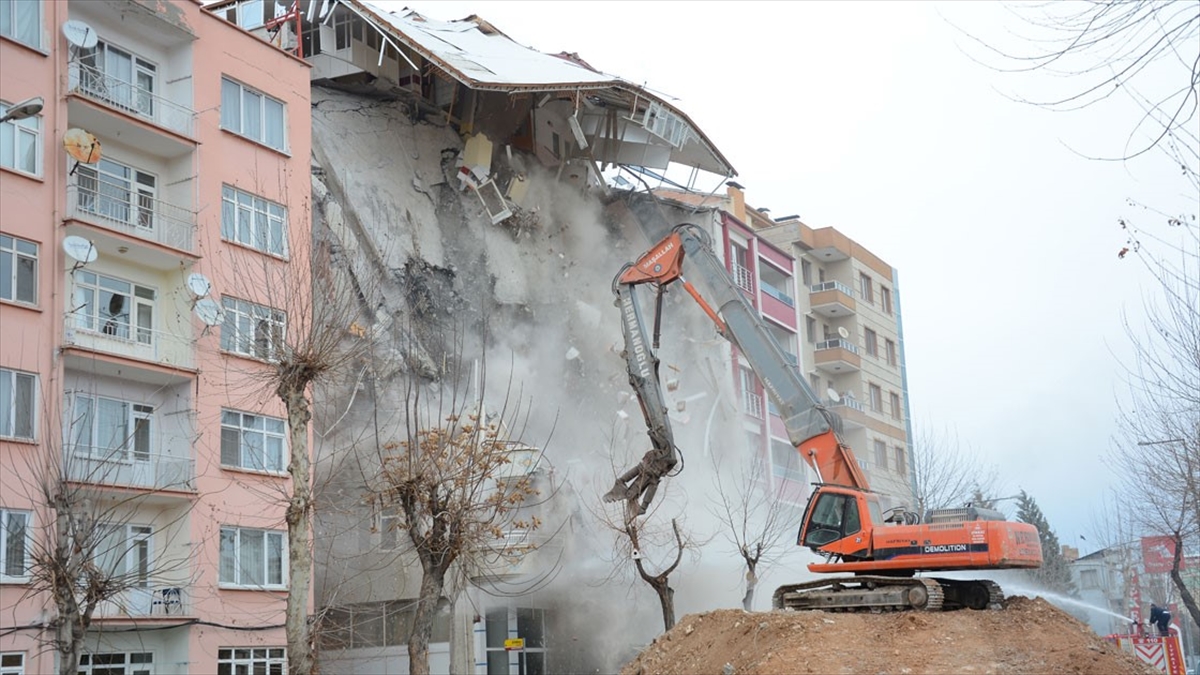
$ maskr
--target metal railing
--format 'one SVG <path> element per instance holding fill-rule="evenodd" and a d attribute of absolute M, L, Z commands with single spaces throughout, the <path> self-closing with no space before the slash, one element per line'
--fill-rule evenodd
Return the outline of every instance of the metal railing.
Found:
<path fill-rule="evenodd" d="M 65 317 L 64 344 L 76 346 L 138 359 L 154 361 L 166 365 L 191 368 L 194 360 L 193 351 L 194 339 L 190 334 L 186 335 L 136 326 L 125 321 L 105 320 L 98 317 L 90 317 L 80 312 L 68 312 Z"/>
<path fill-rule="evenodd" d="M 747 390 L 742 393 L 743 404 L 745 413 L 757 419 L 763 419 L 763 405 L 762 398 L 755 392 Z"/>
<path fill-rule="evenodd" d="M 85 65 L 77 60 L 71 62 L 69 75 L 70 91 L 79 93 L 134 115 L 148 119 L 158 125 L 189 137 L 193 134 L 195 111 L 159 95 L 148 89 L 108 74 L 97 68 Z"/>
<path fill-rule="evenodd" d="M 64 473 L 68 480 L 90 484 L 162 490 L 195 491 L 195 463 L 193 459 L 141 452 L 128 448 L 91 447 L 74 445 L 68 448 L 64 458 Z"/>
<path fill-rule="evenodd" d="M 770 284 L 764 281 L 760 281 L 760 285 L 763 293 L 770 296 L 791 307 L 795 306 L 793 298 L 783 291 L 776 288 Z"/>
<path fill-rule="evenodd" d="M 810 286 L 810 293 L 816 293 L 831 290 L 837 290 L 854 299 L 855 293 L 852 288 L 838 281 L 826 281 Z"/>
<path fill-rule="evenodd" d="M 187 251 L 193 251 L 197 215 L 194 211 L 164 201 L 147 193 L 137 191 L 137 184 L 123 185 L 77 172 L 67 189 L 69 216 L 86 221 L 136 237 Z"/>
<path fill-rule="evenodd" d="M 827 408 L 836 408 L 840 407 L 852 409 L 860 412 L 864 412 L 863 404 L 856 399 L 843 396 L 840 400 L 835 402 L 827 399 L 824 403 Z"/>
<path fill-rule="evenodd" d="M 857 355 L 859 351 L 857 346 L 844 339 L 838 338 L 834 339 L 829 339 L 819 342 L 815 346 L 815 351 L 840 348 L 851 352 Z"/>
<path fill-rule="evenodd" d="M 191 615 L 188 588 L 180 585 L 163 585 L 155 584 L 142 587 L 127 588 L 115 596 L 101 603 L 97 608 L 97 618 L 142 617 L 184 616 Z"/>
<path fill-rule="evenodd" d="M 735 262 L 731 264 L 731 273 L 737 286 L 747 291 L 752 293 L 754 289 L 753 277 L 749 269 Z"/>

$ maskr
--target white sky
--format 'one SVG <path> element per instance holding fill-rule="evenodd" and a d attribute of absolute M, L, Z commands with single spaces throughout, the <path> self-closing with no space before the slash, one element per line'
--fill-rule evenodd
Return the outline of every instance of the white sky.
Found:
<path fill-rule="evenodd" d="M 1129 354 L 1120 312 L 1140 315 L 1143 275 L 1138 262 L 1116 258 L 1125 240 L 1115 221 L 1121 216 L 1149 219 L 1125 202 L 1128 197 L 1172 211 L 1196 208 L 1171 166 L 1158 156 L 1132 163 L 1091 161 L 1078 154 L 1119 155 L 1137 116 L 1124 100 L 1074 113 L 1057 113 L 1010 101 L 1000 92 L 1033 95 L 1071 88 L 1070 81 L 996 73 L 963 55 L 969 44 L 945 19 L 984 38 L 1018 44 L 1001 26 L 1013 23 L 1000 5 L 980 3 L 532 2 L 373 2 L 396 11 L 406 6 L 434 19 L 453 20 L 477 13 L 518 42 L 545 52 L 575 51 L 596 68 L 671 95 L 734 164 L 752 206 L 770 208 L 774 217 L 798 213 L 810 227 L 835 226 L 899 269 L 912 415 L 917 426 L 949 427 L 987 463 L 997 464 L 1010 495 L 1023 488 L 1036 498 L 1062 542 L 1093 551 L 1093 516 L 1115 478 L 1102 459 L 1112 449 L 1120 371 L 1117 359 Z"/>

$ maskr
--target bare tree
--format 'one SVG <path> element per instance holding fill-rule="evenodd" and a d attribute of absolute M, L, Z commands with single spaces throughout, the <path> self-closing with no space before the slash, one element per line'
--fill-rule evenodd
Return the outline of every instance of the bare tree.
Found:
<path fill-rule="evenodd" d="M 932 432 L 926 425 L 916 433 L 912 448 L 916 489 L 915 499 L 918 513 L 922 514 L 931 509 L 958 507 L 970 502 L 978 502 L 977 495 L 998 497 L 1000 488 L 997 468 L 993 465 L 984 465 L 970 448 L 964 448 L 955 432 L 944 428 L 941 433 Z"/>

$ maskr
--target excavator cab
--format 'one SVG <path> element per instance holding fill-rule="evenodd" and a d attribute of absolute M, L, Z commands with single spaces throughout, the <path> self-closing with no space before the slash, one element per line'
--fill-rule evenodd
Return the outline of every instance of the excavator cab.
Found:
<path fill-rule="evenodd" d="M 805 546 L 818 553 L 840 555 L 847 558 L 864 558 L 870 555 L 871 528 L 883 519 L 877 496 L 860 490 L 839 488 L 822 485 L 816 488 L 810 497 L 797 541 L 798 545 Z"/>

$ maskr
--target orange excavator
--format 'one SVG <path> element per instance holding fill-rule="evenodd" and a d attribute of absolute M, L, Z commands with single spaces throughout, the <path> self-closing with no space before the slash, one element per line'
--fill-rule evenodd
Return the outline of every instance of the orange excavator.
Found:
<path fill-rule="evenodd" d="M 872 492 L 851 448 L 841 438 L 841 418 L 821 403 L 713 251 L 708 233 L 694 224 L 680 224 L 635 262 L 624 265 L 612 285 L 621 314 L 629 379 L 641 405 L 652 447 L 640 463 L 619 477 L 605 501 L 627 501 L 627 517 L 634 518 L 646 511 L 661 480 L 674 472 L 679 460 L 657 370 L 663 297 L 671 285 L 678 282 L 753 369 L 776 406 L 794 446 L 818 478 L 805 510 L 797 541 L 824 559 L 807 567 L 813 572 L 850 575 L 782 586 L 773 593 L 775 609 L 871 610 L 896 609 L 936 610 L 1003 606 L 1001 587 L 989 580 L 963 580 L 921 576 L 917 573 L 1041 567 L 1042 553 L 1036 526 L 1006 520 L 1000 512 L 983 508 L 941 509 L 922 515 L 907 512 L 885 521 L 877 493 Z M 638 287 L 644 285 L 655 293 L 653 333 L 648 332 Z M 712 304 L 683 276 L 685 263 L 702 278 Z"/>

